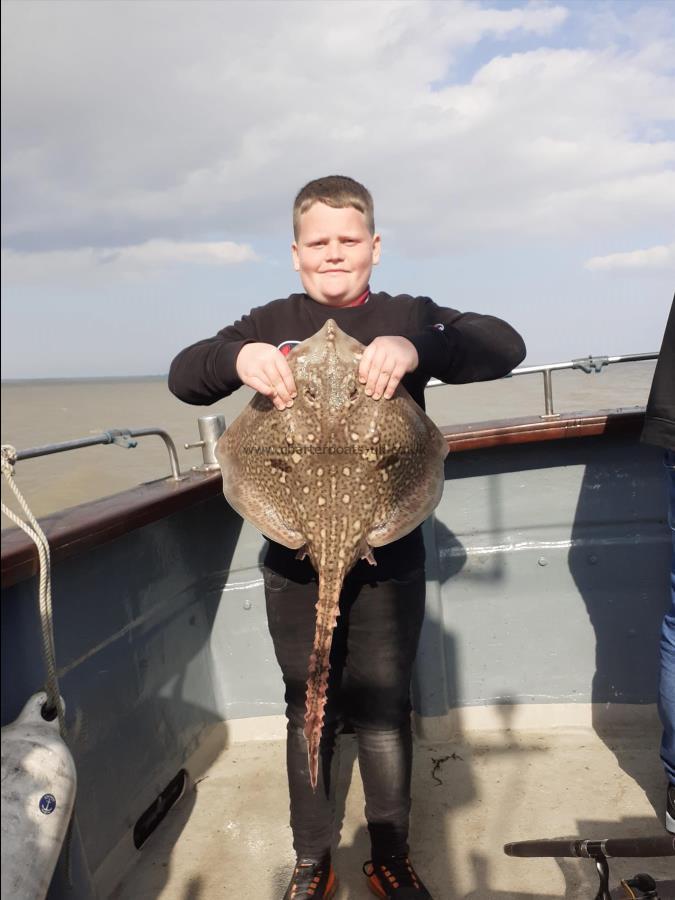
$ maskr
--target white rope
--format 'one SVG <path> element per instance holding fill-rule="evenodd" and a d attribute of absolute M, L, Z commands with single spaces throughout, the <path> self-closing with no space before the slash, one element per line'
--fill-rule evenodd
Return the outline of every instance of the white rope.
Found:
<path fill-rule="evenodd" d="M 16 459 L 16 449 L 10 445 L 1 445 L 1 461 L 2 473 L 28 519 L 28 524 L 2 502 L 2 512 L 31 538 L 36 545 L 40 562 L 39 581 L 39 604 L 44 662 L 46 670 L 46 690 L 48 707 L 56 709 L 62 734 L 65 734 L 65 723 L 56 670 L 51 591 L 51 567 L 49 543 L 37 520 L 32 513 L 27 502 L 21 493 L 13 478 Z"/>

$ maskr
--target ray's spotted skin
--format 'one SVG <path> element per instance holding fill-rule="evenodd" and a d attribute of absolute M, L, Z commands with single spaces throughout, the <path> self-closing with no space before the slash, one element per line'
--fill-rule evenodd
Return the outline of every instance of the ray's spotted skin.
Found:
<path fill-rule="evenodd" d="M 232 507 L 270 539 L 308 556 L 318 575 L 315 640 L 309 662 L 304 733 L 307 741 L 311 785 L 316 789 L 319 749 L 328 685 L 330 651 L 343 581 L 360 557 L 376 563 L 371 550 L 407 535 L 435 509 L 443 490 L 443 462 L 448 448 L 441 433 L 400 384 L 391 400 L 373 400 L 358 381 L 358 366 L 364 346 L 340 330 L 332 318 L 312 337 L 296 346 L 287 357 L 299 395 L 291 407 L 280 411 L 262 394 L 256 396 L 220 439 L 215 453 L 222 469 L 224 494 Z"/>

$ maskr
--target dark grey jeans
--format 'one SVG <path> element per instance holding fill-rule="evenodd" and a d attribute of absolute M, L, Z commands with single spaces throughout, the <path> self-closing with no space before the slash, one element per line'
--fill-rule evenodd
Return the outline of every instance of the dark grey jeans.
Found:
<path fill-rule="evenodd" d="M 287 762 L 294 847 L 299 857 L 320 858 L 330 849 L 334 829 L 337 737 L 347 722 L 356 732 L 359 764 L 366 798 L 365 810 L 374 859 L 407 853 L 412 755 L 410 681 L 424 613 L 425 583 L 424 570 L 418 567 L 404 579 L 375 580 L 377 569 L 373 569 L 368 581 L 353 573 L 346 579 L 340 601 L 340 614 L 333 638 L 329 684 L 320 756 L 319 782 L 315 793 L 309 783 L 306 743 L 303 734 L 307 669 L 314 637 L 317 582 L 299 583 L 265 568 L 264 572 L 269 628 L 284 681 L 288 723 Z"/>

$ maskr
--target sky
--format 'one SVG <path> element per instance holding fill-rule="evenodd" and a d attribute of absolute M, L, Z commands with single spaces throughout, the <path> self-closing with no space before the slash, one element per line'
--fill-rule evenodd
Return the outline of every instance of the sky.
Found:
<path fill-rule="evenodd" d="M 301 289 L 290 259 L 292 202 L 303 183 L 326 174 L 346 174 L 362 182 L 372 191 L 384 255 L 370 282 L 374 290 L 430 296 L 442 306 L 502 316 L 524 334 L 530 365 L 585 356 L 658 351 L 675 287 L 675 1 L 464 2 L 460 0 L 320 0 L 316 2 L 163 0 L 9 0 L 2 4 L 2 378 L 161 374 L 182 347 L 214 333 L 254 307 Z"/>

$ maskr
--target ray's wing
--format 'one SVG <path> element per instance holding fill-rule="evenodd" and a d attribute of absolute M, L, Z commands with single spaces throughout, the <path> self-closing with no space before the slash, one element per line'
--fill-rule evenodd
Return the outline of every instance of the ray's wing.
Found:
<path fill-rule="evenodd" d="M 382 441 L 387 449 L 379 457 L 372 467 L 376 512 L 371 528 L 366 536 L 368 544 L 374 547 L 382 546 L 403 537 L 424 521 L 436 507 L 441 499 L 444 482 L 444 460 L 448 450 L 446 441 L 436 426 L 404 390 L 399 388 L 398 395 L 389 401 L 379 401 L 391 404 L 384 425 Z"/>
<path fill-rule="evenodd" d="M 220 438 L 216 447 L 216 455 L 222 471 L 224 495 L 231 507 L 267 537 L 291 549 L 298 549 L 306 543 L 294 514 L 294 506 L 289 500 L 291 493 L 290 487 L 285 483 L 288 464 L 284 458 L 283 436 L 274 417 L 269 414 L 272 404 L 261 396 L 257 396 Z"/>

